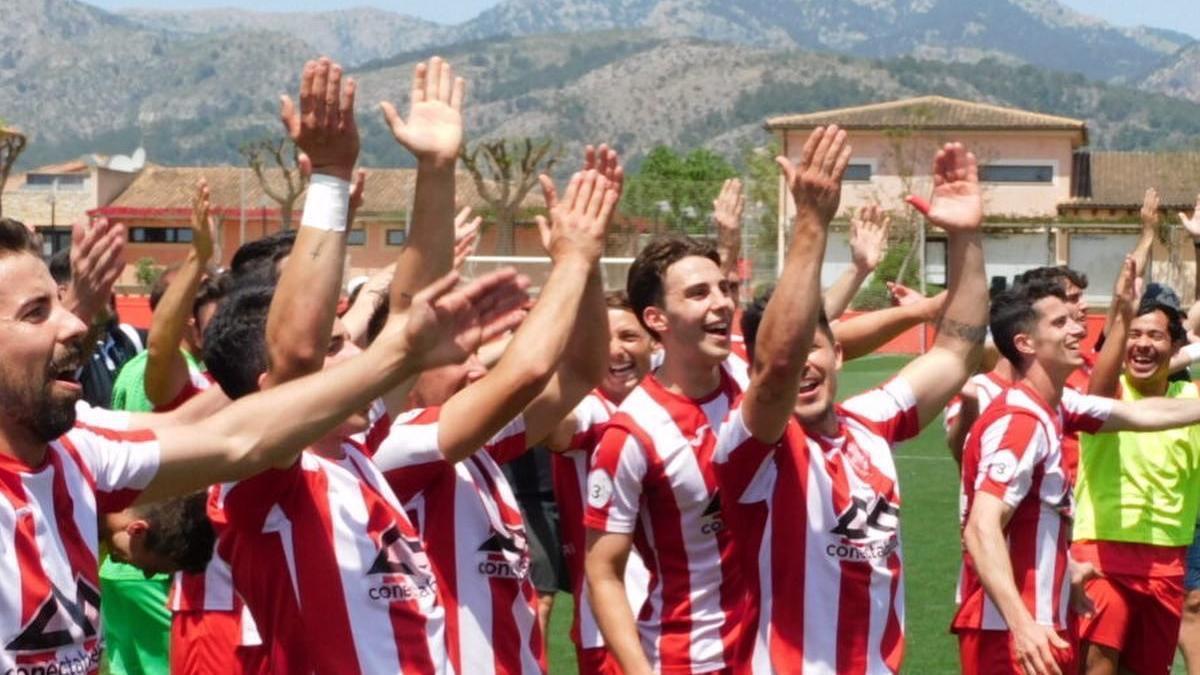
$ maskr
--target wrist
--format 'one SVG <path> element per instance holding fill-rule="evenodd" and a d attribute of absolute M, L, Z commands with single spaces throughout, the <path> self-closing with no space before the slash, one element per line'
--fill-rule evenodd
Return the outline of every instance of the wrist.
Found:
<path fill-rule="evenodd" d="M 417 167 L 419 172 L 444 172 L 453 174 L 455 168 L 457 163 L 457 155 L 451 157 L 447 157 L 434 155 L 424 155 L 417 158 Z"/>
<path fill-rule="evenodd" d="M 575 249 L 571 249 L 553 255 L 553 267 L 584 273 L 589 273 L 591 268 L 595 266 L 596 259 L 592 256 L 582 251 Z"/>
<path fill-rule="evenodd" d="M 344 232 L 347 226 L 347 219 L 349 211 L 350 183 L 348 179 L 341 178 L 329 173 L 314 173 L 307 188 L 302 216 L 301 225 L 327 231 Z"/>
<path fill-rule="evenodd" d="M 313 166 L 313 178 L 319 175 L 323 175 L 333 177 L 347 182 L 351 182 L 353 178 L 353 166 L 323 165 L 323 166 Z"/>

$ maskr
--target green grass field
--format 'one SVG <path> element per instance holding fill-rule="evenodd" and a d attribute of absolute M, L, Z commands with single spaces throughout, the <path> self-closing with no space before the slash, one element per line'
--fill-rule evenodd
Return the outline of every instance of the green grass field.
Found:
<path fill-rule="evenodd" d="M 896 448 L 902 499 L 901 526 L 906 582 L 906 631 L 907 645 L 904 672 L 920 674 L 958 673 L 957 643 L 947 630 L 954 613 L 954 592 L 960 561 L 960 543 L 958 523 L 958 470 L 945 445 L 941 421 L 929 424 L 919 437 Z M 900 369 L 910 357 L 881 355 L 868 357 L 846 364 L 839 383 L 840 398 L 844 398 L 881 383 Z M 552 617 L 548 648 L 552 673 L 576 673 L 574 650 L 568 635 L 572 601 L 571 595 L 559 594 Z M 1173 673 L 1184 673 L 1178 658 Z"/>

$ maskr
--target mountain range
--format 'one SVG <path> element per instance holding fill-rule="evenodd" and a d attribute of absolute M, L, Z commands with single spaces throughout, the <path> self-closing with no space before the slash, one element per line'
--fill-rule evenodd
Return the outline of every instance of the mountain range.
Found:
<path fill-rule="evenodd" d="M 390 141 L 371 104 L 383 98 L 403 103 L 413 63 L 437 50 L 471 81 L 467 114 L 471 136 L 551 136 L 571 147 L 588 139 L 613 139 L 632 158 L 661 143 L 683 147 L 703 145 L 732 154 L 741 144 L 766 142 L 760 126 L 764 116 L 934 93 L 1089 119 L 1096 145 L 1120 148 L 1187 146 L 1200 140 L 1200 46 L 1184 34 L 1154 29 L 1114 27 L 1046 0 L 505 0 L 464 24 L 445 26 L 381 10 L 272 14 L 240 10 L 177 11 L 141 10 L 113 14 L 74 0 L 5 0 L 0 12 L 0 117 L 31 135 L 22 165 L 60 160 L 89 152 L 127 152 L 141 143 L 161 163 L 239 162 L 237 144 L 274 132 L 278 93 L 295 89 L 300 65 L 311 55 L 325 52 L 346 63 L 359 80 L 366 164 L 405 164 L 409 158 Z"/>

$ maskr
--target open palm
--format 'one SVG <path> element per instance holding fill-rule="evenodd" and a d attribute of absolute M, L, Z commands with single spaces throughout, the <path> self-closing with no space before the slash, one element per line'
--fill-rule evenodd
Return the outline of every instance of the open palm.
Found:
<path fill-rule="evenodd" d="M 973 154 L 967 151 L 962 144 L 952 142 L 939 151 L 935 159 L 933 172 L 934 188 L 926 217 L 934 224 L 948 231 L 977 229 L 983 221 L 982 193 L 979 186 L 977 160 Z"/>
<path fill-rule="evenodd" d="M 436 281 L 415 296 L 409 309 L 405 330 L 406 341 L 414 354 L 419 354 L 424 369 L 462 362 L 484 342 L 515 327 L 523 316 L 522 308 L 528 298 L 524 290 L 529 281 L 518 276 L 514 269 L 508 268 L 484 276 L 458 289 L 453 289 L 460 276 L 453 272 Z"/>
<path fill-rule="evenodd" d="M 434 57 L 428 62 L 415 66 L 410 98 L 410 112 L 407 120 L 402 119 L 392 104 L 387 102 L 381 104 L 385 119 L 395 138 L 419 159 L 449 162 L 456 160 L 463 141 L 463 121 L 461 112 L 465 88 L 465 80 L 454 76 L 451 66 L 439 57 Z"/>

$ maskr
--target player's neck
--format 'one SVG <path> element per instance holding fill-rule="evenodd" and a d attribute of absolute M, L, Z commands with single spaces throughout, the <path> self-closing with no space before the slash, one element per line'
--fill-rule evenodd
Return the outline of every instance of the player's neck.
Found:
<path fill-rule="evenodd" d="M 1169 373 L 1165 371 L 1160 375 L 1156 373 L 1154 376 L 1144 379 L 1139 379 L 1126 376 L 1126 380 L 1130 385 L 1134 389 L 1143 397 L 1156 397 L 1163 396 L 1167 393 L 1169 386 Z"/>
<path fill-rule="evenodd" d="M 14 424 L 11 420 L 0 418 L 0 455 L 12 458 L 29 467 L 40 467 L 46 459 L 47 443 L 37 438 L 24 425 Z"/>
<path fill-rule="evenodd" d="M 706 358 L 680 358 L 686 355 L 679 350 L 668 349 L 665 354 L 663 363 L 655 375 L 666 390 L 694 399 L 704 398 L 719 387 L 721 381 L 719 364 L 710 364 Z"/>
<path fill-rule="evenodd" d="M 1036 362 L 1024 374 L 1023 381 L 1031 388 L 1040 395 L 1051 408 L 1055 408 L 1060 403 L 1066 380 L 1069 376 L 1069 372 L 1060 376 L 1053 373 L 1044 368 Z"/>

